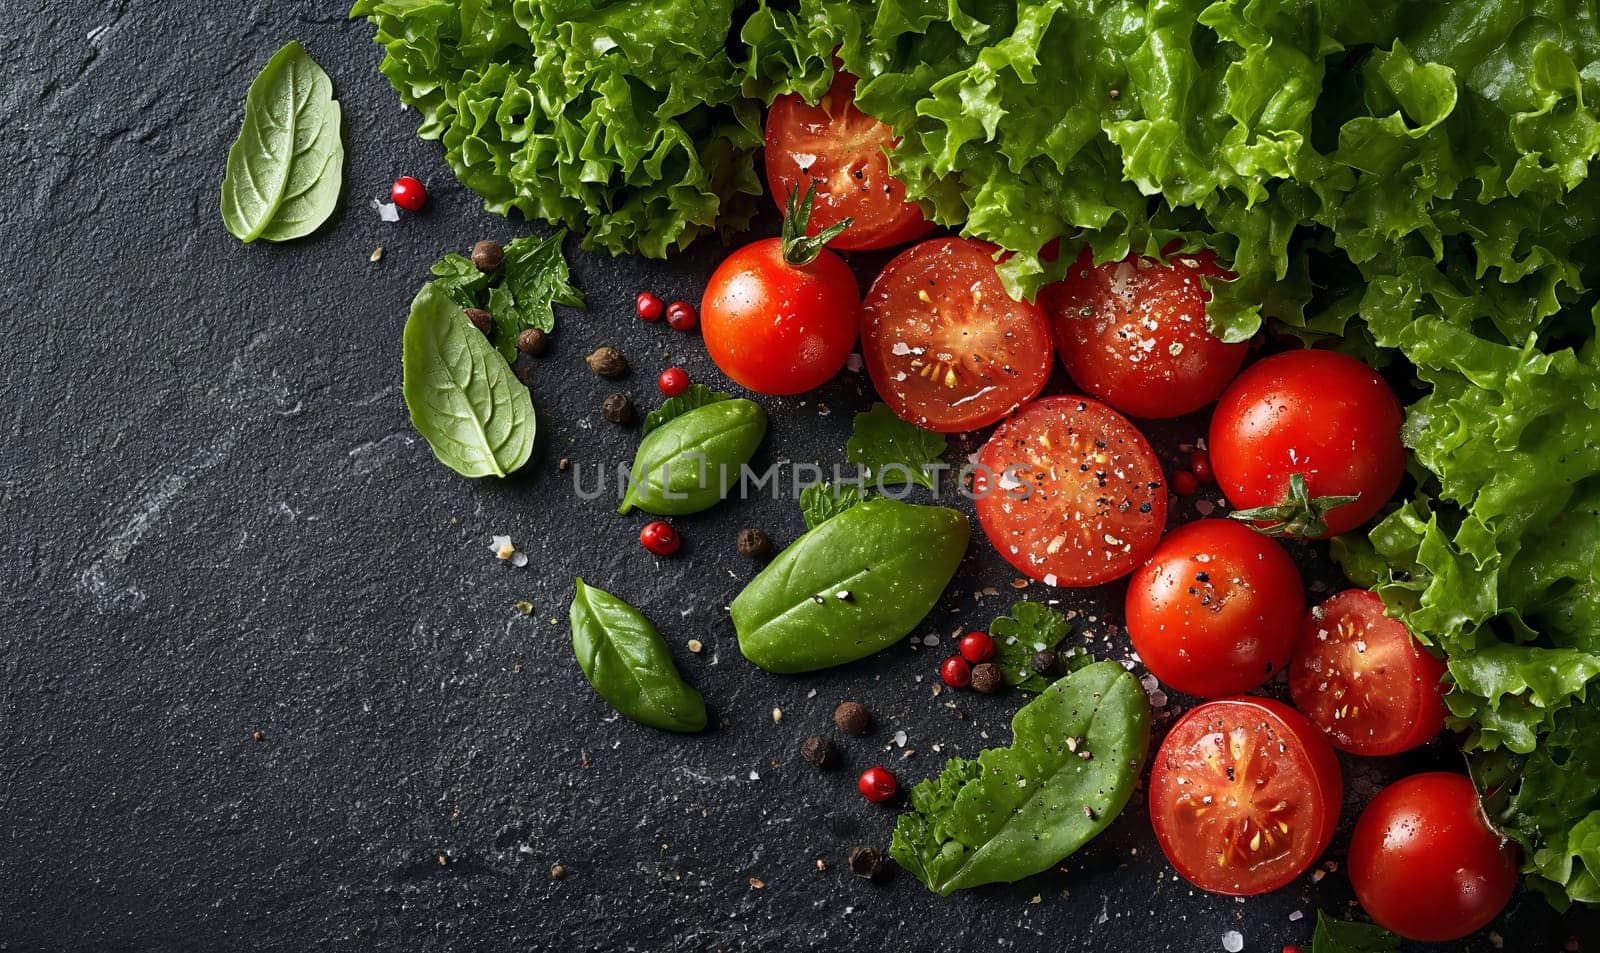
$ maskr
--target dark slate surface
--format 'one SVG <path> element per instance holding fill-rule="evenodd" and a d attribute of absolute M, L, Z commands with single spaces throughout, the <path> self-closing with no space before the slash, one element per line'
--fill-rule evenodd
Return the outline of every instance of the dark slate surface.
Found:
<path fill-rule="evenodd" d="M 573 254 L 575 272 L 593 307 L 566 317 L 532 379 L 541 430 L 533 463 L 506 483 L 464 481 L 437 464 L 409 426 L 400 396 L 399 338 L 409 298 L 441 252 L 531 229 L 486 215 L 450 175 L 380 76 L 366 25 L 344 22 L 342 3 L 70 2 L 0 5 L 0 154 L 7 174 L 0 237 L 9 361 L 3 378 L 0 715 L 0 950 L 520 950 L 1077 949 L 1217 951 L 1231 929 L 1255 952 L 1307 941 L 1316 908 L 1342 910 L 1350 894 L 1342 872 L 1245 902 L 1196 893 L 1163 864 L 1140 802 L 1061 872 L 938 900 L 905 874 L 876 887 L 844 871 L 850 847 L 885 843 L 896 813 L 855 796 L 853 772 L 882 760 L 909 782 L 1008 736 L 1018 697 L 932 696 L 934 669 L 957 626 L 985 624 L 1014 600 L 1013 575 L 983 541 L 923 632 L 944 636 L 939 648 L 896 647 L 869 661 L 807 678 L 770 677 L 742 661 L 723 607 L 755 569 L 732 550 L 737 528 L 760 524 L 785 543 L 803 528 L 793 503 L 764 499 L 682 520 L 684 554 L 658 563 L 633 542 L 642 520 L 578 498 L 559 459 L 590 466 L 630 458 L 635 437 L 598 419 L 604 384 L 580 363 L 593 345 L 615 343 L 639 368 L 625 388 L 646 401 L 668 360 L 716 381 L 698 340 L 629 318 L 637 289 L 694 299 L 721 250 L 712 242 L 669 264 Z M 333 78 L 349 129 L 344 209 L 314 240 L 244 247 L 225 234 L 214 208 L 246 84 L 274 48 L 300 37 Z M 563 617 L 577 573 L 634 601 L 659 623 L 686 674 L 713 703 L 715 728 L 699 738 L 668 737 L 623 721 L 590 691 L 571 658 Z M 806 399 L 766 400 L 774 425 L 759 461 L 839 461 L 851 416 L 871 398 L 864 377 L 848 373 Z M 882 727 L 844 745 L 849 771 L 820 776 L 797 759 L 798 744 L 847 696 L 869 704 Z M 1538 899 L 1520 895 L 1497 927 L 1507 950 L 1556 950 L 1567 937 L 1599 934 L 1594 917 L 1559 919 Z M 1115 590 L 1051 594 L 1085 615 L 1096 651 L 1123 659 Z M 1453 762 L 1442 747 L 1405 762 L 1346 762 L 1349 802 L 1333 862 L 1360 800 L 1407 767 Z M 370 205 L 403 172 L 424 177 L 434 196 L 426 212 L 385 225 Z M 1152 429 L 1168 461 L 1203 425 L 1193 420 Z M 532 563 L 510 570 L 488 552 L 491 534 L 510 534 Z M 1332 578 L 1320 555 L 1305 553 L 1313 576 Z"/>

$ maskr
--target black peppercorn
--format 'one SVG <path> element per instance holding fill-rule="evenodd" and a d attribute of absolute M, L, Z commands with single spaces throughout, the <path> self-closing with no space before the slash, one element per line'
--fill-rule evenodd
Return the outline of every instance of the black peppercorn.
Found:
<path fill-rule="evenodd" d="M 737 547 L 740 554 L 751 559 L 761 559 L 771 552 L 771 541 L 765 532 L 757 528 L 745 528 L 740 531 L 737 537 Z"/>
<path fill-rule="evenodd" d="M 845 701 L 836 708 L 833 717 L 834 722 L 838 728 L 848 734 L 856 735 L 865 734 L 872 727 L 872 719 L 866 708 L 859 703 L 852 701 Z"/>
<path fill-rule="evenodd" d="M 840 766 L 841 758 L 838 749 L 829 739 L 821 736 L 814 736 L 805 740 L 801 749 L 802 757 L 809 763 L 822 770 L 831 770 Z"/>
<path fill-rule="evenodd" d="M 547 337 L 543 330 L 536 328 L 527 328 L 520 333 L 517 340 L 517 348 L 525 354 L 534 355 L 541 354 L 546 349 Z"/>
<path fill-rule="evenodd" d="M 630 425 L 636 420 L 636 413 L 634 405 L 628 395 L 619 392 L 607 396 L 602 403 L 602 413 L 606 420 L 612 423 L 624 426 Z"/>
<path fill-rule="evenodd" d="M 474 326 L 485 335 L 492 337 L 494 329 L 493 318 L 489 312 L 478 308 L 465 308 L 464 312 Z"/>
<path fill-rule="evenodd" d="M 481 272 L 491 272 L 497 269 L 502 265 L 504 258 L 503 247 L 497 242 L 488 239 L 477 242 L 473 247 L 471 253 L 471 260 L 474 266 Z"/>
<path fill-rule="evenodd" d="M 1046 649 L 1037 652 L 1033 657 L 1030 664 L 1034 672 L 1043 676 L 1051 676 L 1059 673 L 1059 661 L 1057 653 L 1052 650 Z"/>
<path fill-rule="evenodd" d="M 881 852 L 875 848 L 868 846 L 861 846 L 852 850 L 848 859 L 848 865 L 852 873 L 866 879 L 881 880 L 888 872 L 887 864 Z"/>
<path fill-rule="evenodd" d="M 628 371 L 628 363 L 621 353 L 611 346 L 602 346 L 593 351 L 586 359 L 586 363 L 595 374 L 607 378 L 613 378 L 620 377 Z"/>
<path fill-rule="evenodd" d="M 971 687 L 980 693 L 989 694 L 995 693 L 1004 688 L 1004 678 L 998 666 L 986 662 L 973 667 L 971 671 Z"/>

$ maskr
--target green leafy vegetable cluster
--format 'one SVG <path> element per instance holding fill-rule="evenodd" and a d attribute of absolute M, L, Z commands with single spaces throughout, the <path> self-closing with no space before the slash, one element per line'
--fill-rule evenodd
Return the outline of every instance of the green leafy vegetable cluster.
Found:
<path fill-rule="evenodd" d="M 1051 607 L 1032 602 L 1024 601 L 1012 606 L 1011 615 L 998 617 L 990 626 L 989 633 L 996 645 L 995 663 L 1009 685 L 1030 692 L 1042 692 L 1053 680 L 1033 670 L 1032 660 L 1040 650 L 1056 650 L 1060 643 L 1071 631 L 1071 625 L 1063 613 Z M 1087 653 L 1062 651 L 1058 653 L 1062 671 L 1073 670 L 1091 662 L 1092 658 Z"/>
<path fill-rule="evenodd" d="M 582 293 L 571 284 L 567 262 L 561 248 L 566 232 L 558 232 L 548 237 L 527 236 L 512 240 L 503 247 L 504 260 L 500 268 L 490 272 L 479 271 L 469 258 L 451 252 L 431 267 L 435 283 L 463 308 L 474 307 L 490 312 L 494 321 L 493 346 L 508 362 L 516 359 L 518 334 L 531 327 L 548 333 L 555 329 L 554 304 L 580 308 L 586 304 Z"/>

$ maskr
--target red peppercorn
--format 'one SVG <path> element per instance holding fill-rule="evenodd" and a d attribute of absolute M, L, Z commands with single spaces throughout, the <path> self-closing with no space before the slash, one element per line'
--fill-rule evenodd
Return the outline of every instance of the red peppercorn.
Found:
<path fill-rule="evenodd" d="M 395 180 L 391 188 L 391 198 L 396 205 L 409 211 L 417 211 L 426 203 L 427 193 L 422 182 L 412 176 L 403 176 Z"/>
<path fill-rule="evenodd" d="M 1286 945 L 1283 949 L 1282 953 L 1302 953 L 1301 948 L 1293 945 Z"/>
<path fill-rule="evenodd" d="M 1185 469 L 1174 474 L 1172 481 L 1172 488 L 1178 495 L 1187 497 L 1196 494 L 1198 487 L 1198 483 L 1194 474 Z"/>
<path fill-rule="evenodd" d="M 694 307 L 685 301 L 675 301 L 666 307 L 666 319 L 668 324 L 672 329 L 680 331 L 687 331 L 695 327 L 698 321 L 698 316 Z"/>
<path fill-rule="evenodd" d="M 666 397 L 675 397 L 684 391 L 690 383 L 689 375 L 680 367 L 671 367 L 662 372 L 658 380 L 659 389 Z"/>
<path fill-rule="evenodd" d="M 680 536 L 670 524 L 661 520 L 656 520 L 643 527 L 640 534 L 641 545 L 651 553 L 662 556 L 669 556 L 678 551 L 681 541 Z"/>
<path fill-rule="evenodd" d="M 651 292 L 640 292 L 636 298 L 636 310 L 639 317 L 644 321 L 653 322 L 660 319 L 664 310 L 664 305 L 660 298 Z"/>
<path fill-rule="evenodd" d="M 961 636 L 958 645 L 960 655 L 968 662 L 976 664 L 988 661 L 996 655 L 996 647 L 994 641 L 987 633 L 979 631 L 972 631 Z"/>
<path fill-rule="evenodd" d="M 1190 454 L 1190 469 L 1199 484 L 1204 485 L 1210 485 L 1215 481 L 1208 453 L 1204 450 L 1197 450 Z"/>
<path fill-rule="evenodd" d="M 858 778 L 858 789 L 865 798 L 875 803 L 883 802 L 894 796 L 898 788 L 897 780 L 889 770 L 881 766 L 873 766 L 864 771 Z"/>
<path fill-rule="evenodd" d="M 968 661 L 960 655 L 953 655 L 942 662 L 939 669 L 942 680 L 948 685 L 954 688 L 964 688 L 971 684 L 971 667 Z"/>

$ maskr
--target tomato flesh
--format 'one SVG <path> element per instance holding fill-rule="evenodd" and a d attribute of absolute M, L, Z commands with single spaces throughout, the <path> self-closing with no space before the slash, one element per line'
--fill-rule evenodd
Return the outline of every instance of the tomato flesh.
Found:
<path fill-rule="evenodd" d="M 1359 817 L 1351 838 L 1348 861 L 1351 884 L 1362 907 L 1382 926 L 1408 939 L 1437 943 L 1462 938 L 1488 925 L 1506 905 L 1517 882 L 1516 848 L 1488 825 L 1472 780 L 1462 775 L 1431 771 L 1402 779 L 1381 790 Z"/>
<path fill-rule="evenodd" d="M 1303 715 L 1278 702 L 1266 698 L 1240 697 L 1203 703 L 1180 719 L 1162 742 L 1153 765 L 1150 783 L 1150 812 L 1158 843 L 1176 870 L 1197 887 L 1211 892 L 1239 896 L 1259 894 L 1283 887 L 1306 870 L 1327 847 L 1332 838 L 1342 798 L 1342 780 L 1336 756 L 1324 737 Z"/>
<path fill-rule="evenodd" d="M 1239 522 L 1226 519 L 1202 519 L 1171 531 L 1131 580 L 1125 604 L 1129 637 L 1144 663 L 1161 682 L 1188 694 L 1210 698 L 1254 689 L 1288 664 L 1299 636 L 1304 604 L 1301 575 L 1282 545 Z"/>
<path fill-rule="evenodd" d="M 907 200 L 904 184 L 889 173 L 887 150 L 897 143 L 890 128 L 854 106 L 856 78 L 841 71 L 817 105 L 811 105 L 795 93 L 779 97 L 768 112 L 765 134 L 765 166 L 770 191 L 781 212 L 792 192 L 805 190 L 809 179 L 817 190 L 808 230 L 811 235 L 850 216 L 854 222 L 829 246 L 843 251 L 890 247 L 919 238 L 932 228 L 916 203 Z"/>
<path fill-rule="evenodd" d="M 1048 377 L 1051 358 L 1049 324 L 1038 306 L 1008 297 L 994 265 L 995 246 L 962 238 L 941 238 L 922 242 L 894 257 L 874 282 L 861 307 L 861 336 L 865 363 L 878 393 L 897 415 L 919 426 L 941 432 L 967 431 L 994 423 L 1040 393 Z"/>
<path fill-rule="evenodd" d="M 1307 613 L 1290 671 L 1290 688 L 1295 705 L 1318 725 L 1338 749 L 1361 755 L 1387 755 L 1409 750 L 1427 742 L 1445 728 L 1445 710 L 1441 682 L 1447 666 L 1423 650 L 1400 621 L 1385 616 L 1382 599 L 1372 591 L 1351 589 L 1330 598 Z"/>
<path fill-rule="evenodd" d="M 1057 349 L 1065 369 L 1080 388 L 1121 411 L 1137 417 L 1164 418 L 1190 413 L 1215 400 L 1239 370 L 1248 349 L 1247 342 L 1226 344 L 1209 331 L 1205 306 L 1211 300 L 1204 278 L 1231 279 L 1233 274 L 1217 266 L 1212 252 L 1175 256 L 1168 264 L 1141 255 L 1096 266 L 1086 249 L 1062 281 L 1046 288 L 1040 297 L 1053 322 Z"/>
<path fill-rule="evenodd" d="M 824 249 L 812 263 L 796 266 L 785 261 L 780 239 L 759 240 L 739 249 L 722 262 L 709 279 L 701 307 L 701 327 L 707 351 L 720 369 L 736 382 L 752 390 L 769 394 L 794 394 L 817 387 L 839 372 L 847 359 L 857 334 L 859 295 L 854 275 L 839 257 Z"/>
<path fill-rule="evenodd" d="M 995 430 L 979 455 L 972 486 L 978 519 L 993 546 L 1018 570 L 1049 585 L 1076 587 L 1096 585 L 1126 575 L 1142 562 L 1157 543 L 1166 520 L 1167 496 L 1159 463 L 1145 438 L 1124 418 L 1103 404 L 1080 397 L 1051 397 L 1035 401 Z"/>

